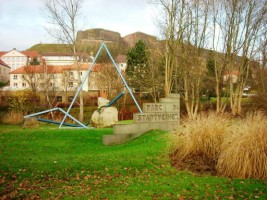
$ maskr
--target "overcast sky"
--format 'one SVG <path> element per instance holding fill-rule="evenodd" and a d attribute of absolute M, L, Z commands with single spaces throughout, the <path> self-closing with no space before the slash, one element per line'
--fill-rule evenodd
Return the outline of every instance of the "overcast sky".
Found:
<path fill-rule="evenodd" d="M 101 28 L 119 32 L 123 36 L 133 33 L 138 31 L 157 36 L 157 30 L 153 19 L 155 15 L 153 12 L 152 6 L 147 3 L 147 0 L 84 0 L 82 14 L 80 18 L 82 26 L 82 30 L 93 28 Z M 42 11 L 42 0 L 0 0 L 0 51 L 8 51 L 14 48 L 20 50 L 24 50 L 38 43 L 57 43 L 47 33 L 44 28 L 47 24 L 47 20 Z"/>

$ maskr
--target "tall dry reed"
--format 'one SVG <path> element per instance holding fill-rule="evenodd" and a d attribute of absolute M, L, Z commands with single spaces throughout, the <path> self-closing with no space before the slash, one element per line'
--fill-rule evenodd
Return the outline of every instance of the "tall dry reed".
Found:
<path fill-rule="evenodd" d="M 230 132 L 225 139 L 222 145 L 222 150 L 218 159 L 217 168 L 216 166 L 217 172 L 221 175 L 230 177 L 247 178 L 267 179 L 267 117 L 263 113 L 258 111 L 258 112 L 248 114 L 245 119 L 233 125 Z"/>

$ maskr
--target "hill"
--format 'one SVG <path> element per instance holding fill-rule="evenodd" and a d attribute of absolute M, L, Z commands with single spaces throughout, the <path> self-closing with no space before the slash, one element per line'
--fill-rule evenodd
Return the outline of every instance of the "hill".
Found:
<path fill-rule="evenodd" d="M 39 43 L 41 44 L 37 44 L 33 46 L 26 50 L 35 51 L 36 51 L 40 54 L 44 52 L 69 52 L 70 50 L 70 46 L 65 44 L 45 44 Z"/>
<path fill-rule="evenodd" d="M 122 41 L 122 39 L 120 33 L 108 30 L 102 29 L 87 29 L 89 30 L 82 31 L 78 31 L 77 36 L 77 41 L 83 43 L 99 43 L 103 42 L 108 43 L 121 43 Z"/>
<path fill-rule="evenodd" d="M 137 32 L 135 33 L 134 33 L 127 35 L 124 37 L 123 38 L 124 43 L 126 44 L 128 48 L 132 48 L 137 42 L 138 40 L 142 40 L 149 45 L 152 42 L 157 42 L 157 38 L 155 36 L 149 35 L 141 32 Z"/>
<path fill-rule="evenodd" d="M 125 54 L 129 49 L 133 47 L 138 40 L 142 40 L 149 45 L 151 41 L 152 42 L 158 41 L 155 36 L 150 35 L 140 32 L 133 33 L 126 36 L 122 38 L 120 33 L 104 29 L 99 28 L 97 29 L 90 29 L 83 31 L 78 31 L 77 36 L 78 51 L 85 52 L 89 54 L 93 53 L 95 55 L 101 43 L 104 42 L 107 44 L 112 54 L 117 55 L 121 54 Z M 36 44 L 27 50 L 37 51 L 38 53 L 49 52 L 69 52 L 71 48 L 64 44 Z"/>

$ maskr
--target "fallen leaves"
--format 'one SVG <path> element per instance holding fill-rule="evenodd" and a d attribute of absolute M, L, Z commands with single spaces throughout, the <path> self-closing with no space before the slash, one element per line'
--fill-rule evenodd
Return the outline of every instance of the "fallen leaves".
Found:
<path fill-rule="evenodd" d="M 44 198 L 55 199 L 59 199 L 71 197 L 85 197 L 91 199 L 109 199 L 116 196 L 127 195 L 130 197 L 141 197 L 153 199 L 216 199 L 261 199 L 266 195 L 264 190 L 260 186 L 252 190 L 247 190 L 254 182 L 250 180 L 239 180 L 228 179 L 224 181 L 215 182 L 209 181 L 209 177 L 204 177 L 206 181 L 202 183 L 201 181 L 203 178 L 184 173 L 181 177 L 174 177 L 178 175 L 173 173 L 173 171 L 159 170 L 159 167 L 151 167 L 138 168 L 131 166 L 119 168 L 106 167 L 98 171 L 87 171 L 85 170 L 72 172 L 66 171 L 57 171 L 53 174 L 49 174 L 42 171 L 31 173 L 27 170 L 21 170 L 16 174 L 11 174 L 7 173 L 0 177 L 1 187 L 5 189 L 0 193 L 0 199 L 17 199 L 21 198 L 36 199 Z M 240 183 L 240 189 L 235 185 Z"/>

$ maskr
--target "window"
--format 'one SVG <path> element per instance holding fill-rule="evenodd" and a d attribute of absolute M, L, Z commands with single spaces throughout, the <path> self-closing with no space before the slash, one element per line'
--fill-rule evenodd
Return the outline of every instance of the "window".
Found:
<path fill-rule="evenodd" d="M 26 87 L 26 83 L 22 83 L 22 87 Z"/>
<path fill-rule="evenodd" d="M 14 56 L 13 58 L 12 56 L 12 62 L 16 61 L 15 60 Z"/>
<path fill-rule="evenodd" d="M 69 75 L 72 76 L 73 76 L 73 72 L 69 72 Z"/>
<path fill-rule="evenodd" d="M 83 72 L 80 72 L 81 77 L 83 74 Z"/>
<path fill-rule="evenodd" d="M 14 83 L 13 86 L 16 87 L 19 85 L 16 83 Z"/>
<path fill-rule="evenodd" d="M 69 87 L 73 88 L 71 87 L 73 87 L 73 82 L 69 82 Z"/>
<path fill-rule="evenodd" d="M 18 75 L 14 75 L 13 78 L 15 80 L 19 79 L 18 78 Z"/>

